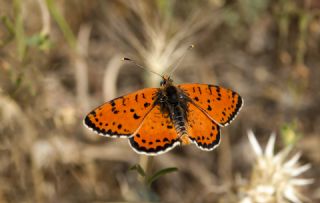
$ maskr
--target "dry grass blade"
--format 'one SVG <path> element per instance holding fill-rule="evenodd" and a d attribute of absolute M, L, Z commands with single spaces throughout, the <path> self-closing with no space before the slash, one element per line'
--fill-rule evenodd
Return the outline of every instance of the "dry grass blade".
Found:
<path fill-rule="evenodd" d="M 80 29 L 77 40 L 77 51 L 76 55 L 74 59 L 75 69 L 75 74 L 77 98 L 78 104 L 83 114 L 88 111 L 89 111 L 89 98 L 88 94 L 89 90 L 88 83 L 88 69 L 86 61 L 89 43 L 91 28 L 92 27 L 88 25 L 84 25 L 80 27 Z"/>
<path fill-rule="evenodd" d="M 120 60 L 121 58 L 120 54 L 115 54 L 117 55 L 112 56 L 109 61 L 105 68 L 105 70 L 103 80 L 103 85 L 102 90 L 103 88 L 103 94 L 105 101 L 108 101 L 112 99 L 113 98 L 117 97 L 117 88 L 116 86 L 119 73 L 120 70 L 123 64 L 123 61 Z"/>

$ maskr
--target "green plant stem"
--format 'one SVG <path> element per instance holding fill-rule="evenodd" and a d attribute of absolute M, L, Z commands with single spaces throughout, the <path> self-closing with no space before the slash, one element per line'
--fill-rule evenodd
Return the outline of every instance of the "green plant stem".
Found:
<path fill-rule="evenodd" d="M 310 14 L 306 12 L 301 12 L 299 16 L 299 33 L 297 41 L 297 45 L 296 60 L 296 64 L 299 65 L 304 64 L 304 60 L 306 49 L 306 43 L 308 24 L 309 26 L 310 21 L 312 18 L 312 14 Z"/>
<path fill-rule="evenodd" d="M 17 40 L 17 47 L 18 57 L 20 61 L 22 61 L 25 55 L 26 51 L 26 43 L 24 31 L 23 22 L 23 18 L 21 8 L 21 4 L 22 4 L 21 0 L 14 0 L 14 4 L 15 20 L 14 28 L 15 32 L 15 36 Z"/>
<path fill-rule="evenodd" d="M 152 171 L 152 167 L 154 159 L 154 157 L 152 156 L 140 155 L 140 158 L 139 163 L 143 170 L 144 170 L 145 174 L 145 176 L 141 176 L 138 172 L 138 177 L 139 181 L 144 182 L 142 183 L 147 184 L 147 179 L 150 175 Z"/>
<path fill-rule="evenodd" d="M 74 49 L 76 48 L 76 38 L 71 29 L 69 25 L 65 19 L 61 14 L 55 4 L 53 0 L 46 0 L 47 5 L 48 9 L 62 31 L 70 47 Z"/>

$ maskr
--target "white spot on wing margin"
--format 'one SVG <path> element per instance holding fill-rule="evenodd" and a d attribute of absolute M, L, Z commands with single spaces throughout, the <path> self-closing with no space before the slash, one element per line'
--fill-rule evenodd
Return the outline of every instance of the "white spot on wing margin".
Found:
<path fill-rule="evenodd" d="M 201 146 L 194 140 L 190 139 L 193 144 L 194 144 L 200 149 L 204 151 L 211 151 L 218 147 L 220 145 L 221 139 L 221 134 L 220 130 L 222 129 L 219 129 L 219 133 L 218 134 L 220 135 L 219 142 L 211 148 L 205 148 Z"/>
<path fill-rule="evenodd" d="M 131 145 L 130 138 L 128 141 L 130 146 L 136 153 L 150 156 L 154 156 L 166 153 L 167 152 L 179 145 L 180 145 L 180 141 L 179 140 L 175 141 L 175 143 L 171 146 L 166 148 L 166 149 L 158 151 L 159 152 L 149 152 L 139 151 Z"/>

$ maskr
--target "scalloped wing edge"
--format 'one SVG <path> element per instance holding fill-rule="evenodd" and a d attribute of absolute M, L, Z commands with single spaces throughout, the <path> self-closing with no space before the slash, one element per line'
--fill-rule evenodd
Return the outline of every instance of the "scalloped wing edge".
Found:
<path fill-rule="evenodd" d="M 194 144 L 200 149 L 204 151 L 212 151 L 218 147 L 220 145 L 221 141 L 221 136 L 220 129 L 221 131 L 220 127 L 218 133 L 217 138 L 218 138 L 215 142 L 211 143 L 213 144 L 212 147 L 208 148 L 205 148 L 197 143 L 197 142 L 189 137 L 190 141 Z"/>
<path fill-rule="evenodd" d="M 172 143 L 172 145 L 167 147 L 162 150 L 162 149 L 152 152 L 148 152 L 140 150 L 134 146 L 133 145 L 133 136 L 131 136 L 128 140 L 130 146 L 136 153 L 150 156 L 154 156 L 158 155 L 163 154 L 171 150 L 177 146 L 181 144 L 180 143 L 179 139 L 178 139 Z"/>
<path fill-rule="evenodd" d="M 95 133 L 99 135 L 104 137 L 117 138 L 129 138 L 133 136 L 135 134 L 121 135 L 111 134 L 99 132 L 93 128 L 91 127 L 86 123 L 88 116 L 86 116 L 84 120 L 83 118 L 83 124 L 86 128 Z"/>
<path fill-rule="evenodd" d="M 223 127 L 225 127 L 231 124 L 232 121 L 235 120 L 235 119 L 239 113 L 243 106 L 244 102 L 243 98 L 238 94 L 240 99 L 237 104 L 237 107 L 235 112 L 236 112 L 229 121 L 224 124 L 221 124 L 212 118 L 203 108 L 198 105 L 191 99 L 188 101 L 190 102 L 200 110 L 210 119 L 215 122 L 218 126 Z M 240 101 L 242 102 L 239 102 Z"/>

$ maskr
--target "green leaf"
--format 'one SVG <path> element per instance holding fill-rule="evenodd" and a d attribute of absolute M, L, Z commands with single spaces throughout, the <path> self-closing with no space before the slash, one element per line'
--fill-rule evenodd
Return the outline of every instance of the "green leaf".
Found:
<path fill-rule="evenodd" d="M 158 171 L 148 178 L 146 182 L 148 186 L 151 186 L 152 183 L 159 178 L 164 175 L 169 173 L 174 172 L 178 170 L 179 169 L 175 167 L 172 167 L 168 168 L 162 169 Z"/>
<path fill-rule="evenodd" d="M 15 35 L 15 32 L 13 22 L 6 16 L 1 16 L 1 20 L 5 27 L 9 33 L 11 35 Z"/>
<path fill-rule="evenodd" d="M 6 16 L 1 16 L 1 21 L 5 28 L 8 33 L 8 36 L 4 39 L 0 39 L 0 49 L 7 44 L 13 40 L 15 35 L 15 31 L 13 22 Z"/>
<path fill-rule="evenodd" d="M 286 146 L 293 145 L 297 143 L 297 142 L 302 136 L 298 131 L 297 121 L 293 121 L 293 122 L 285 124 L 281 127 L 280 133 L 282 140 Z"/>
<path fill-rule="evenodd" d="M 172 7 L 172 3 L 171 1 L 163 0 L 157 0 L 156 2 L 157 4 L 157 8 L 158 6 L 159 10 L 163 16 L 168 17 L 172 17 L 173 11 Z"/>
<path fill-rule="evenodd" d="M 146 175 L 145 171 L 144 170 L 139 164 L 137 164 L 133 165 L 131 168 L 130 166 L 130 170 L 136 170 L 141 176 L 145 177 Z"/>
<path fill-rule="evenodd" d="M 50 12 L 53 18 L 56 22 L 63 33 L 68 43 L 71 48 L 76 48 L 76 38 L 71 28 L 68 23 L 64 17 L 61 13 L 56 5 L 56 1 L 52 0 L 46 0 L 46 2 L 48 9 Z"/>
<path fill-rule="evenodd" d="M 34 35 L 26 39 L 28 40 L 26 41 L 28 46 L 34 46 L 40 48 L 42 50 L 48 50 L 50 48 L 51 44 L 50 40 L 48 35 L 42 33 L 38 33 Z"/>

